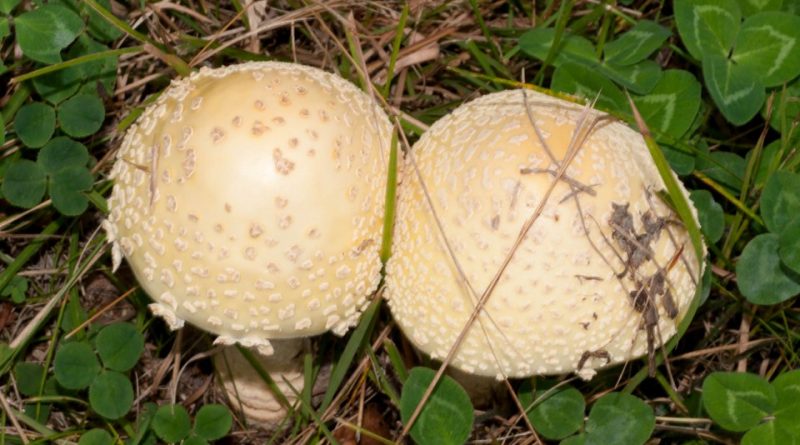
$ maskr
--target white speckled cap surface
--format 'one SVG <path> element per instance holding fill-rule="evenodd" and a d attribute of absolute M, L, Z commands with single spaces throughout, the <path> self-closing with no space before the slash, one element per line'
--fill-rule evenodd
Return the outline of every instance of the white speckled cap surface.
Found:
<path fill-rule="evenodd" d="M 145 290 L 155 299 L 150 308 L 176 328 L 186 321 L 220 336 L 217 341 L 270 348 L 266 339 L 314 335 L 330 329 L 341 334 L 354 324 L 381 279 L 379 254 L 391 127 L 387 117 L 372 100 L 352 84 L 332 74 L 314 68 L 278 62 L 255 62 L 215 69 L 202 69 L 187 78 L 174 81 L 130 128 L 119 151 L 112 175 L 116 182 L 109 204 L 111 212 L 105 226 L 113 245 L 115 266 L 125 256 Z"/>
<path fill-rule="evenodd" d="M 640 134 L 602 113 L 591 110 L 588 121 L 599 119 L 566 171 L 568 177 L 556 184 L 542 211 L 511 260 L 477 322 L 470 329 L 451 364 L 464 371 L 498 378 L 576 372 L 586 379 L 594 375 L 594 369 L 638 357 L 647 351 L 646 305 L 651 303 L 661 340 L 669 340 L 694 295 L 699 268 L 687 232 L 655 193 L 665 188 Z M 528 117 L 521 89 L 487 95 L 463 105 L 433 125 L 412 150 L 454 254 L 479 298 L 509 253 L 524 224 L 545 198 L 558 166 L 551 161 L 532 124 L 531 117 L 558 163 L 564 159 L 584 107 L 532 91 L 527 92 Z M 408 165 L 400 192 L 393 255 L 387 267 L 386 296 L 398 324 L 415 345 L 435 358 L 444 359 L 472 312 L 477 300 L 461 279 L 440 234 L 412 166 Z M 666 282 L 660 290 L 653 277 L 662 271 Z M 623 232 L 644 246 L 639 253 Z M 611 225 L 615 207 L 623 217 Z"/>

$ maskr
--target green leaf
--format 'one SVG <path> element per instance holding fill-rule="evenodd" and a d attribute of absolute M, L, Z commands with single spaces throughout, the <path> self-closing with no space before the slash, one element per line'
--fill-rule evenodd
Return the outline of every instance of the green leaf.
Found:
<path fill-rule="evenodd" d="M 738 0 L 739 5 L 744 16 L 749 16 L 762 11 L 780 10 L 784 0 Z"/>
<path fill-rule="evenodd" d="M 720 240 L 724 232 L 724 212 L 720 204 L 717 203 L 710 192 L 706 190 L 695 190 L 690 193 L 690 197 L 698 211 L 698 215 L 701 228 L 709 243 L 713 244 Z"/>
<path fill-rule="evenodd" d="M 800 436 L 791 434 L 775 421 L 758 425 L 747 432 L 742 438 L 741 445 L 796 445 L 800 444 Z"/>
<path fill-rule="evenodd" d="M 15 117 L 14 125 L 17 135 L 26 146 L 33 148 L 39 148 L 45 145 L 52 136 L 55 129 L 55 110 L 49 105 L 39 102 L 33 102 L 20 108 Z"/>
<path fill-rule="evenodd" d="M 668 29 L 650 20 L 641 20 L 632 28 L 613 41 L 609 42 L 604 49 L 604 60 L 609 63 L 618 66 L 626 66 L 638 63 L 648 57 L 664 43 L 671 33 Z"/>
<path fill-rule="evenodd" d="M 0 0 L 0 11 L 4 14 L 10 14 L 15 7 L 22 1 L 20 0 Z"/>
<path fill-rule="evenodd" d="M 764 86 L 761 82 L 758 72 L 745 65 L 738 65 L 721 56 L 713 55 L 707 55 L 703 60 L 703 73 L 706 86 L 715 103 L 727 120 L 736 125 L 742 125 L 746 123 L 756 115 L 764 103 L 766 95 Z"/>
<path fill-rule="evenodd" d="M 101 330 L 97 336 L 95 341 L 98 353 L 105 367 L 117 371 L 126 371 L 132 368 L 137 362 L 144 349 L 144 338 L 134 325 L 120 322 L 108 325 Z"/>
<path fill-rule="evenodd" d="M 534 394 L 529 387 L 524 389 L 519 394 L 520 401 L 525 408 L 537 401 L 536 406 L 526 412 L 529 419 L 539 434 L 548 439 L 562 439 L 578 431 L 583 424 L 584 419 L 585 403 L 583 395 L 571 385 L 554 391 L 538 390 Z M 546 395 L 547 399 L 537 400 Z"/>
<path fill-rule="evenodd" d="M 105 118 L 105 109 L 102 100 L 95 95 L 83 94 L 79 94 L 62 103 L 58 110 L 58 117 L 62 130 L 72 137 L 79 138 L 91 135 L 100 129 Z"/>
<path fill-rule="evenodd" d="M 583 37 L 564 33 L 559 43 L 559 47 L 556 51 L 556 56 L 553 62 L 553 66 L 558 66 L 564 63 L 571 62 L 575 63 L 588 62 L 597 62 L 597 58 L 593 44 L 587 39 Z M 520 36 L 519 41 L 520 48 L 523 53 L 543 61 L 547 58 L 554 41 L 556 33 L 555 28 L 533 28 Z"/>
<path fill-rule="evenodd" d="M 701 85 L 690 72 L 682 70 L 666 70 L 647 96 L 635 96 L 633 100 L 645 121 L 651 129 L 656 129 L 679 139 L 685 134 L 692 124 L 699 110 L 701 102 Z"/>
<path fill-rule="evenodd" d="M 118 28 L 110 23 L 101 15 L 92 8 L 87 6 L 84 10 L 88 15 L 88 29 L 92 36 L 101 41 L 109 42 L 118 39 L 123 33 Z M 108 11 L 111 10 L 110 0 L 95 0 L 98 4 Z"/>
<path fill-rule="evenodd" d="M 40 165 L 32 161 L 23 159 L 12 162 L 6 170 L 2 185 L 2 192 L 6 199 L 13 205 L 25 208 L 30 208 L 40 203 L 44 194 L 46 187 L 46 174 Z"/>
<path fill-rule="evenodd" d="M 793 273 L 782 265 L 778 252 L 779 246 L 779 236 L 775 234 L 761 234 L 752 239 L 744 249 L 736 266 L 737 281 L 740 292 L 746 297 L 748 301 L 755 304 L 766 305 L 776 304 L 787 300 L 800 293 L 800 275 Z"/>
<path fill-rule="evenodd" d="M 133 445 L 141 443 L 154 443 L 155 441 L 154 433 L 152 433 L 151 424 L 158 407 L 155 403 L 149 402 L 145 402 L 141 407 L 137 407 L 138 410 L 136 422 L 136 434 L 131 439 Z"/>
<path fill-rule="evenodd" d="M 790 269 L 800 277 L 800 216 L 796 216 L 792 223 L 789 224 L 787 228 L 782 231 L 779 236 L 779 255 L 782 262 L 786 267 Z"/>
<path fill-rule="evenodd" d="M 63 214 L 67 216 L 76 216 L 82 214 L 88 207 L 88 199 L 84 193 L 92 188 L 93 182 L 92 176 L 88 169 L 84 167 L 67 167 L 55 173 L 50 177 L 49 186 L 50 195 L 53 202 L 53 206 Z"/>
<path fill-rule="evenodd" d="M 774 101 L 770 121 L 771 127 L 785 135 L 788 135 L 793 127 L 793 121 L 800 116 L 800 77 L 786 85 L 785 90 L 781 89 L 777 90 Z M 766 105 L 762 111 L 762 115 L 766 117 Z"/>
<path fill-rule="evenodd" d="M 727 57 L 734 42 L 741 23 L 741 12 L 736 0 L 675 0 L 673 4 L 675 20 L 680 37 L 692 56 L 696 59 L 705 61 L 707 56 Z"/>
<path fill-rule="evenodd" d="M 86 147 L 82 144 L 67 137 L 60 136 L 52 139 L 38 152 L 37 163 L 49 174 L 53 174 L 70 167 L 81 167 L 85 166 L 89 159 L 89 153 Z"/>
<path fill-rule="evenodd" d="M 15 20 L 15 25 L 17 40 L 24 55 L 36 61 L 48 64 L 53 64 L 61 61 L 60 51 L 68 46 L 77 36 L 83 28 L 83 22 L 79 16 L 67 8 L 57 4 L 50 3 L 19 15 Z"/>
<path fill-rule="evenodd" d="M 473 418 L 473 408 L 466 392 L 451 378 L 444 374 L 439 382 L 410 430 L 411 437 L 419 444 L 456 445 L 463 444 L 468 438 L 472 428 Z M 404 424 L 408 421 L 435 375 L 435 371 L 427 368 L 417 367 L 411 370 L 402 390 L 400 405 L 401 418 Z"/>
<path fill-rule="evenodd" d="M 615 444 L 638 445 L 644 444 L 650 437 L 655 425 L 655 418 L 652 408 L 641 400 L 631 395 L 620 393 L 609 393 L 596 401 L 591 409 L 586 426 L 586 445 L 595 444 L 602 445 Z"/>
<path fill-rule="evenodd" d="M 797 439 L 800 439 L 800 425 L 797 421 L 800 417 L 800 370 L 785 372 L 777 377 L 772 383 L 774 389 L 777 396 L 777 405 L 774 413 L 775 417 L 775 423 L 788 432 Z"/>
<path fill-rule="evenodd" d="M 6 343 L 0 340 L 0 365 L 6 373 L 5 369 L 10 368 L 9 360 L 13 358 L 16 354 L 16 349 L 11 347 Z"/>
<path fill-rule="evenodd" d="M 324 411 L 332 402 L 340 386 L 346 379 L 354 359 L 356 355 L 367 342 L 375 324 L 381 305 L 381 300 L 376 298 L 367 308 L 362 315 L 358 324 L 350 335 L 344 348 L 339 356 L 331 372 L 329 383 L 320 406 L 320 411 Z M 241 353 L 245 349 L 239 349 Z"/>
<path fill-rule="evenodd" d="M 748 373 L 724 372 L 715 372 L 705 378 L 703 385 L 703 401 L 704 407 L 713 420 L 722 427 L 730 431 L 745 431 L 754 427 L 773 411 L 777 401 L 775 391 L 767 381 L 756 375 Z"/>
<path fill-rule="evenodd" d="M 800 214 L 800 174 L 783 171 L 775 171 L 767 181 L 761 196 L 761 208 L 760 212 L 769 231 L 773 233 L 778 234 L 787 228 L 789 224 L 796 216 Z"/>
<path fill-rule="evenodd" d="M 53 374 L 46 379 L 44 386 L 43 394 L 51 396 L 58 395 L 73 395 L 77 393 L 77 390 L 69 390 L 58 384 L 57 380 Z"/>
<path fill-rule="evenodd" d="M 646 60 L 634 65 L 624 66 L 618 66 L 610 64 L 593 64 L 589 65 L 590 69 L 596 66 L 599 72 L 621 85 L 622 87 L 631 91 L 637 94 L 648 94 L 657 84 L 663 75 L 660 66 L 653 61 Z"/>
<path fill-rule="evenodd" d="M 45 370 L 41 364 L 29 362 L 19 362 L 14 368 L 14 376 L 16 380 L 18 389 L 22 395 L 32 397 L 40 395 L 40 388 L 44 382 Z"/>
<path fill-rule="evenodd" d="M 763 189 L 767 181 L 778 168 L 781 161 L 781 140 L 775 140 L 764 147 L 755 177 L 754 184 L 753 184 L 755 188 Z M 749 150 L 747 154 L 746 161 L 748 164 L 750 161 L 750 157 L 754 154 L 755 150 Z"/>
<path fill-rule="evenodd" d="M 106 431 L 102 429 L 96 428 L 89 431 L 82 435 L 77 445 L 113 445 L 114 441 L 112 436 Z"/>
<path fill-rule="evenodd" d="M 731 152 L 721 151 L 716 151 L 699 156 L 697 162 L 697 169 L 701 171 L 709 177 L 728 189 L 738 194 L 741 189 L 746 167 L 746 161 L 740 156 Z"/>
<path fill-rule="evenodd" d="M 109 56 L 100 59 L 84 63 L 79 65 L 83 73 L 84 86 L 81 88 L 81 92 L 91 94 L 96 94 L 97 90 L 97 83 L 100 82 L 107 93 L 112 94 L 116 85 L 116 77 L 118 62 L 118 56 Z M 73 58 L 108 50 L 106 46 L 93 40 L 85 34 L 82 34 L 67 52 L 68 57 Z"/>
<path fill-rule="evenodd" d="M 567 63 L 558 67 L 554 72 L 551 84 L 551 88 L 557 91 L 565 92 L 586 98 L 588 100 L 594 100 L 598 93 L 602 92 L 597 103 L 598 107 L 620 112 L 628 112 L 627 102 L 623 93 L 613 82 L 602 76 L 598 76 L 596 72 L 584 65 L 572 63 Z"/>
<path fill-rule="evenodd" d="M 194 434 L 202 438 L 210 441 L 220 439 L 228 434 L 232 425 L 232 417 L 227 407 L 217 404 L 209 404 L 201 407 L 195 415 Z"/>
<path fill-rule="evenodd" d="M 4 144 L 5 142 L 5 120 L 2 113 L 0 113 L 0 146 Z M 2 62 L 0 62 L 0 65 L 2 65 Z M 3 73 L 1 72 L 0 72 L 1 75 Z"/>
<path fill-rule="evenodd" d="M 71 96 L 77 92 L 81 85 L 84 72 L 80 65 L 75 65 L 53 72 L 36 77 L 32 79 L 33 86 L 42 98 L 53 104 L 57 104 Z"/>
<path fill-rule="evenodd" d="M 16 304 L 20 304 L 24 302 L 28 288 L 29 283 L 27 279 L 24 277 L 18 275 L 11 278 L 7 285 L 0 291 L 0 295 L 8 297 Z"/>
<path fill-rule="evenodd" d="M 117 419 L 128 413 L 132 407 L 134 395 L 132 386 L 130 380 L 122 374 L 115 371 L 104 371 L 92 382 L 89 391 L 89 401 L 92 408 L 96 413 L 108 419 Z"/>
<path fill-rule="evenodd" d="M 79 299 L 71 298 L 67 300 L 63 318 L 61 320 L 61 331 L 65 333 L 70 332 L 76 329 L 84 323 L 88 319 L 88 315 L 85 309 L 82 307 Z M 79 335 L 81 335 L 85 332 L 82 328 Z"/>
<path fill-rule="evenodd" d="M 191 423 L 190 418 L 185 408 L 180 405 L 165 405 L 160 406 L 153 419 L 152 426 L 157 436 L 168 443 L 175 443 L 181 441 L 189 435 L 191 428 Z"/>
<path fill-rule="evenodd" d="M 671 168 L 679 175 L 686 175 L 691 174 L 694 169 L 696 164 L 694 155 L 685 151 L 684 149 L 675 147 L 665 144 L 660 144 L 660 147 Z"/>
<path fill-rule="evenodd" d="M 21 151 L 17 150 L 4 158 L 0 159 L 0 178 L 5 177 L 6 172 L 9 166 L 13 163 L 21 159 Z M 0 198 L 4 197 L 3 196 L 1 189 L 0 190 Z M 2 185 L 0 180 L 0 186 Z"/>
<path fill-rule="evenodd" d="M 8 36 L 10 35 L 10 28 L 8 18 L 4 17 L 0 17 L 0 42 Z M 0 64 L 2 64 L 2 60 L 0 60 Z"/>
<path fill-rule="evenodd" d="M 182 445 L 208 445 L 209 443 L 207 440 L 197 436 L 190 436 L 182 442 Z"/>
<path fill-rule="evenodd" d="M 759 13 L 745 20 L 738 34 L 735 49 L 731 58 L 735 63 L 749 67 L 751 71 L 757 73 L 763 85 L 770 87 L 779 85 L 796 77 L 800 71 L 800 17 L 776 11 Z"/>
<path fill-rule="evenodd" d="M 100 371 L 100 365 L 94 352 L 89 344 L 84 342 L 73 342 L 64 344 L 57 350 L 54 361 L 54 368 L 55 376 L 59 384 L 65 388 L 70 389 L 83 389 L 90 385 L 95 379 Z"/>
<path fill-rule="evenodd" d="M 560 445 L 584 445 L 586 442 L 586 435 L 584 434 L 577 434 L 579 435 L 572 436 L 563 440 L 558 444 Z"/>
<path fill-rule="evenodd" d="M 51 406 L 48 404 L 24 404 L 24 413 L 36 422 L 42 424 L 46 424 L 49 418 L 51 410 Z"/>

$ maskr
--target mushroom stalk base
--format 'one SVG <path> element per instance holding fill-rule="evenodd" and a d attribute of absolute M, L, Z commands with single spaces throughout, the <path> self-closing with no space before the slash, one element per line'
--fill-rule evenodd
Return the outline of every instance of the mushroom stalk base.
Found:
<path fill-rule="evenodd" d="M 235 346 L 225 346 L 214 358 L 215 366 L 220 375 L 222 386 L 230 401 L 233 408 L 241 411 L 248 420 L 267 428 L 275 426 L 286 416 L 287 412 L 257 372 Z M 259 354 L 255 349 L 251 349 L 262 367 L 270 376 L 290 404 L 294 405 L 297 399 L 295 394 L 304 391 L 303 353 L 308 349 L 307 339 L 288 339 L 286 340 L 269 340 L 274 350 L 272 355 L 266 356 Z"/>
<path fill-rule="evenodd" d="M 468 394 L 474 407 L 480 409 L 492 408 L 503 396 L 505 390 L 503 382 L 491 377 L 481 376 L 470 374 L 453 367 L 448 367 L 446 373 L 460 384 Z"/>

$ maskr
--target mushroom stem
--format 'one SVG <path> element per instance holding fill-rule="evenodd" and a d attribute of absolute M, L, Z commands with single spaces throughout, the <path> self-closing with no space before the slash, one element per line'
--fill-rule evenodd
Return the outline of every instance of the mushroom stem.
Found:
<path fill-rule="evenodd" d="M 498 400 L 504 393 L 503 382 L 492 377 L 482 376 L 468 373 L 453 367 L 448 367 L 446 373 L 460 384 L 468 394 L 474 407 L 480 409 L 485 409 L 493 407 Z"/>
<path fill-rule="evenodd" d="M 235 346 L 225 346 L 215 357 L 215 365 L 220 374 L 222 385 L 234 408 L 238 407 L 246 418 L 267 428 L 277 425 L 287 414 L 287 410 L 259 374 Z M 301 393 L 304 387 L 303 353 L 309 349 L 307 338 L 270 340 L 274 353 L 268 356 L 260 354 L 253 348 L 253 355 L 261 366 L 269 375 L 290 405 L 294 405 L 297 399 L 296 394 Z"/>

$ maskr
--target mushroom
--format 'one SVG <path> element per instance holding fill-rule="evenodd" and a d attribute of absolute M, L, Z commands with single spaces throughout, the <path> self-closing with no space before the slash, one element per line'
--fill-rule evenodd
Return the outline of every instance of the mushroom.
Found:
<path fill-rule="evenodd" d="M 365 94 L 342 78 L 315 68 L 280 62 L 253 62 L 213 69 L 203 68 L 187 78 L 174 81 L 129 129 L 119 150 L 111 175 L 116 182 L 109 202 L 110 214 L 104 224 L 112 249 L 115 270 L 124 255 L 144 290 L 155 300 L 149 307 L 175 330 L 187 322 L 217 336 L 214 344 L 251 346 L 263 354 L 284 351 L 294 360 L 274 355 L 268 359 L 287 371 L 296 365 L 303 338 L 331 331 L 341 336 L 356 323 L 381 278 L 380 249 L 388 155 L 392 126 L 383 111 Z"/>
<path fill-rule="evenodd" d="M 512 90 L 490 94 L 463 105 L 434 124 L 414 146 L 406 161 L 407 174 L 399 193 L 393 255 L 387 265 L 385 294 L 396 322 L 415 346 L 434 358 L 444 360 L 463 330 L 467 329 L 449 364 L 464 372 L 497 379 L 571 373 L 590 379 L 597 369 L 627 361 L 653 350 L 673 336 L 695 293 L 700 267 L 685 226 L 657 194 L 666 188 L 640 134 L 606 114 L 534 91 Z M 486 290 L 490 288 L 474 322 L 467 323 Z"/>

